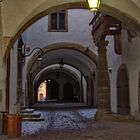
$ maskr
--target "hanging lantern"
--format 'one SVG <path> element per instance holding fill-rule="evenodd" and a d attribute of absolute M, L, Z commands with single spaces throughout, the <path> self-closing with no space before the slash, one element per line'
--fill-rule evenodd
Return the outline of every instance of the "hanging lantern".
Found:
<path fill-rule="evenodd" d="M 98 11 L 101 1 L 102 0 L 86 0 L 89 6 L 91 12 L 92 11 Z"/>

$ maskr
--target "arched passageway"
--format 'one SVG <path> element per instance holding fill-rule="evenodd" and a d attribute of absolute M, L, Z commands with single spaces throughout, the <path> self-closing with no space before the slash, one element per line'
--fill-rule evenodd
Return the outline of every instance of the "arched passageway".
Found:
<path fill-rule="evenodd" d="M 65 68 L 61 69 L 58 67 L 53 70 L 54 68 L 53 66 L 53 69 L 46 69 L 38 74 L 34 81 L 34 88 L 35 88 L 34 91 L 36 91 L 36 87 L 40 86 L 43 82 L 45 78 L 46 84 L 46 99 L 42 102 L 47 102 L 45 103 L 52 102 L 80 102 L 79 98 L 82 97 L 80 87 L 80 80 L 78 76 L 79 75 L 77 75 L 71 71 Z M 36 94 L 39 94 L 36 92 L 34 94 L 32 97 L 32 101 Z M 33 105 L 37 102 L 33 100 L 31 105 Z M 35 86 L 36 84 L 37 82 L 38 84 L 38 86 Z"/>
<path fill-rule="evenodd" d="M 93 82 L 85 81 L 88 79 L 95 80 L 92 74 L 95 69 L 96 69 L 97 57 L 95 53 L 94 53 L 89 49 L 85 50 L 85 47 L 82 46 L 78 44 L 72 43 L 66 43 L 62 42 L 64 43 L 56 43 L 43 48 L 44 53 L 42 57 L 42 65 L 41 69 L 37 67 L 36 54 L 32 57 L 32 58 L 28 63 L 27 67 L 28 87 L 27 85 L 28 91 L 28 96 L 30 100 L 29 104 L 34 104 L 34 89 L 32 83 L 36 78 L 37 77 L 35 76 L 40 77 L 41 82 L 46 79 L 53 78 L 59 83 L 59 94 L 61 94 L 62 90 L 61 91 L 62 87 L 64 92 L 66 93 L 67 88 L 63 88 L 65 83 L 63 81 L 71 82 L 69 83 L 72 84 L 73 90 L 71 93 L 66 95 L 71 95 L 70 99 L 71 101 L 82 102 L 94 105 L 95 102 L 96 105 L 96 95 Z M 64 69 L 60 69 L 59 65 L 60 59 L 63 57 L 64 65 Z M 68 75 L 66 79 L 65 77 L 62 81 L 60 80 L 63 76 L 60 74 L 64 71 Z M 75 81 L 66 81 L 72 76 L 74 80 Z M 58 67 L 50 68 L 49 70 L 49 66 L 53 65 L 51 66 L 55 65 Z M 87 85 L 84 83 L 86 83 L 88 82 L 88 86 L 91 87 L 87 89 Z M 85 78 L 83 77 L 89 77 L 91 78 L 86 78 L 86 80 L 84 80 Z M 63 97 L 61 97 L 61 101 L 63 100 Z M 51 78 L 51 73 L 53 73 L 52 77 Z M 44 70 L 47 68 L 48 66 L 48 70 Z M 71 89 L 71 87 L 70 90 L 67 90 L 68 93 Z M 37 74 L 41 73 L 40 76 Z M 66 96 L 65 95 L 63 92 L 63 96 Z M 67 98 L 69 98 L 68 97 L 64 97 Z M 82 74 L 82 79 L 81 77 Z M 88 94 L 90 95 L 85 95 Z"/>

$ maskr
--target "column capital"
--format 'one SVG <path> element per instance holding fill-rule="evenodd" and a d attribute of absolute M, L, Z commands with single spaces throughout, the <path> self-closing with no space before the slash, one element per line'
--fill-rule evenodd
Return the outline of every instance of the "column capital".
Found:
<path fill-rule="evenodd" d="M 105 40 L 100 40 L 96 42 L 96 46 L 99 47 L 106 47 L 109 43 L 109 41 Z"/>

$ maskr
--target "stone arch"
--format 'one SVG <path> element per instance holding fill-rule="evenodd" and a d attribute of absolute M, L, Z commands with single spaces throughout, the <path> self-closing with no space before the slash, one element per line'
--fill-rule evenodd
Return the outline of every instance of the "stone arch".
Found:
<path fill-rule="evenodd" d="M 62 3 L 61 5 L 59 1 L 59 5 L 58 3 L 54 6 L 53 6 L 48 7 L 47 5 L 47 8 L 40 10 L 43 4 L 44 6 L 46 2 L 45 3 L 40 5 L 36 8 L 24 19 L 23 20 L 21 25 L 19 25 L 19 26 L 15 32 L 13 36 L 10 40 L 5 51 L 4 57 L 4 61 L 8 56 L 9 52 L 10 49 L 18 38 L 22 33 L 23 32 L 30 26 L 35 22 L 41 18 L 53 12 L 60 11 L 58 10 L 73 9 L 79 9 L 77 8 L 82 9 L 80 8 L 85 9 L 87 9 L 87 5 L 84 3 L 80 1 L 81 2 L 77 1 L 79 2 L 75 1 L 77 2 L 71 2 L 65 3 L 67 2 L 62 2 Z M 52 2 L 54 1 L 49 0 Z M 39 12 L 38 10 L 39 8 Z"/>
<path fill-rule="evenodd" d="M 74 50 L 81 53 L 89 58 L 93 61 L 93 63 L 97 65 L 97 55 L 89 49 L 88 48 L 78 44 L 72 43 L 63 42 L 63 43 L 61 42 L 59 43 L 51 44 L 44 48 L 43 49 L 44 54 L 48 53 L 55 50 L 63 49 Z M 35 63 L 38 56 L 37 55 L 38 52 L 35 52 L 37 53 L 33 55 L 32 59 L 28 62 L 27 69 L 27 75 L 28 83 L 29 87 L 32 87 L 32 82 L 35 77 L 35 75 L 41 71 L 41 69 L 40 69 L 33 73 L 35 74 L 33 74 L 31 79 L 31 75 L 30 72 L 32 68 L 32 67 Z M 31 91 L 27 91 L 30 93 L 31 93 Z M 84 72 L 83 75 L 85 76 Z M 78 69 L 77 66 L 76 69 Z M 42 68 L 43 70 L 43 67 Z"/>
<path fill-rule="evenodd" d="M 46 54 L 52 51 L 57 50 L 64 49 L 77 51 L 79 54 L 79 52 L 83 55 L 87 57 L 87 59 L 89 59 L 95 64 L 95 68 L 96 68 L 97 62 L 97 55 L 92 51 L 90 49 L 79 44 L 64 42 L 61 42 L 57 43 L 51 44 L 43 48 L 42 47 L 44 54 Z M 32 82 L 37 74 L 38 73 L 47 66 L 44 66 L 40 69 L 41 68 L 37 68 L 40 70 L 35 71 L 34 71 L 33 75 L 31 74 L 32 70 L 32 66 L 36 65 L 36 60 L 38 56 L 37 55 L 38 52 L 36 52 L 29 61 L 27 65 L 27 72 L 26 70 L 27 74 L 26 72 L 27 76 L 27 81 L 29 88 L 28 87 L 26 88 L 30 90 L 27 92 L 32 93 L 33 89 L 33 87 Z M 76 69 L 80 71 L 81 70 L 77 68 L 79 67 L 75 67 Z M 85 74 L 81 72 L 84 77 L 85 75 Z M 30 101 L 28 102 L 32 102 L 34 101 Z"/>
<path fill-rule="evenodd" d="M 57 43 L 51 44 L 43 48 L 42 49 L 44 53 L 45 54 L 55 50 L 65 49 L 70 50 L 74 50 L 83 54 L 84 55 L 85 55 L 89 58 L 97 65 L 97 55 L 92 51 L 90 49 L 79 44 L 64 42 L 61 42 Z M 31 60 L 28 62 L 27 69 L 27 73 L 29 72 L 32 67 L 32 66 L 36 61 L 38 57 L 37 54 L 39 52 L 36 52 L 33 56 Z"/>
<path fill-rule="evenodd" d="M 30 12 L 28 10 L 28 15 L 27 15 L 24 17 L 21 16 L 19 20 L 22 20 L 16 23 L 20 24 L 16 26 L 18 27 L 11 33 L 12 35 L 12 37 L 6 47 L 4 57 L 6 59 L 8 55 L 8 53 L 10 49 L 13 45 L 16 40 L 23 31 L 32 24 L 39 19 L 44 16 L 52 12 L 54 12 L 58 10 L 66 9 L 79 8 L 87 8 L 86 0 L 84 3 L 82 0 L 72 0 L 74 1 L 69 0 L 66 2 L 67 1 L 62 1 L 58 3 L 56 0 L 56 2 L 49 0 L 47 1 L 38 3 L 38 6 L 34 7 L 32 5 L 32 8 Z M 121 21 L 126 28 L 130 30 L 133 35 L 133 36 L 140 35 L 140 22 L 138 16 L 134 17 L 135 13 L 138 13 L 139 11 L 139 7 L 137 7 L 137 5 L 131 1 L 128 0 L 123 3 L 128 6 L 125 7 L 127 8 L 130 5 L 134 7 L 133 8 L 136 10 L 131 10 L 127 9 L 125 12 L 124 7 L 122 8 L 121 4 L 116 2 L 115 4 L 110 2 L 102 1 L 102 4 L 100 10 L 102 12 L 112 16 L 116 18 Z M 8 3 L 4 2 L 8 5 L 10 8 L 10 4 L 9 6 Z M 116 9 L 116 4 L 118 4 L 118 6 Z M 12 22 L 14 23 L 14 18 Z M 21 14 L 20 12 L 17 14 Z M 8 17 L 7 18 L 8 20 Z M 6 25 L 6 22 L 5 23 Z"/>
<path fill-rule="evenodd" d="M 60 76 L 56 78 L 56 75 L 59 71 L 59 74 L 61 74 L 68 78 L 73 84 L 73 86 L 74 90 L 72 90 L 76 92 L 78 91 L 77 95 L 78 94 L 80 94 L 80 81 L 78 79 L 77 75 L 74 75 L 76 74 L 71 72 L 73 71 L 68 71 L 64 70 L 64 68 L 61 70 L 57 68 L 58 69 L 53 70 L 52 68 L 52 70 L 50 69 L 45 71 L 43 75 L 41 72 L 42 75 L 37 78 L 31 80 L 32 82 L 32 83 L 28 88 L 27 86 L 28 91 L 29 95 L 28 93 L 28 98 L 30 99 L 28 103 L 31 107 L 35 102 L 36 104 L 36 98 L 37 92 L 33 92 L 37 90 L 39 85 L 45 80 L 46 80 L 46 83 L 50 84 L 52 82 L 47 82 L 47 78 L 48 79 L 51 79 L 51 81 L 56 81 L 54 82 L 52 83 L 58 83 L 58 86 L 56 86 L 56 88 L 59 95 L 60 91 L 61 86 L 63 90 L 63 83 L 60 82 L 61 76 Z M 51 88 L 51 85 L 47 85 L 47 86 L 49 89 L 48 95 L 50 95 L 46 98 L 48 99 L 52 99 L 50 98 L 51 96 L 51 94 L 50 94 L 52 90 L 52 94 L 55 93 L 55 91 L 54 93 L 55 88 Z M 78 88 L 77 90 L 75 86 L 74 88 L 75 83 L 76 84 L 77 84 Z M 53 75 L 52 77 L 52 74 L 55 74 L 55 76 Z M 58 100 L 59 100 L 59 98 L 55 98 Z M 57 84 L 54 84 L 54 86 L 57 85 Z M 52 97 L 54 97 L 53 95 Z"/>
<path fill-rule="evenodd" d="M 121 115 L 129 115 L 130 111 L 130 107 L 129 92 L 129 84 L 128 71 L 126 65 L 123 64 L 123 66 L 122 64 L 118 70 L 117 77 L 117 113 Z"/>

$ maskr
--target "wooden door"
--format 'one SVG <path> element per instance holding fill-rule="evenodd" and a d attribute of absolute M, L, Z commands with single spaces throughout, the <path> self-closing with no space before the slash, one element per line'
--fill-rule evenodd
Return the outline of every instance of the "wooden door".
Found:
<path fill-rule="evenodd" d="M 129 86 L 127 73 L 126 73 L 125 69 L 123 69 L 119 72 L 117 82 L 117 110 L 118 114 L 123 115 L 128 115 L 130 112 L 129 97 Z"/>

